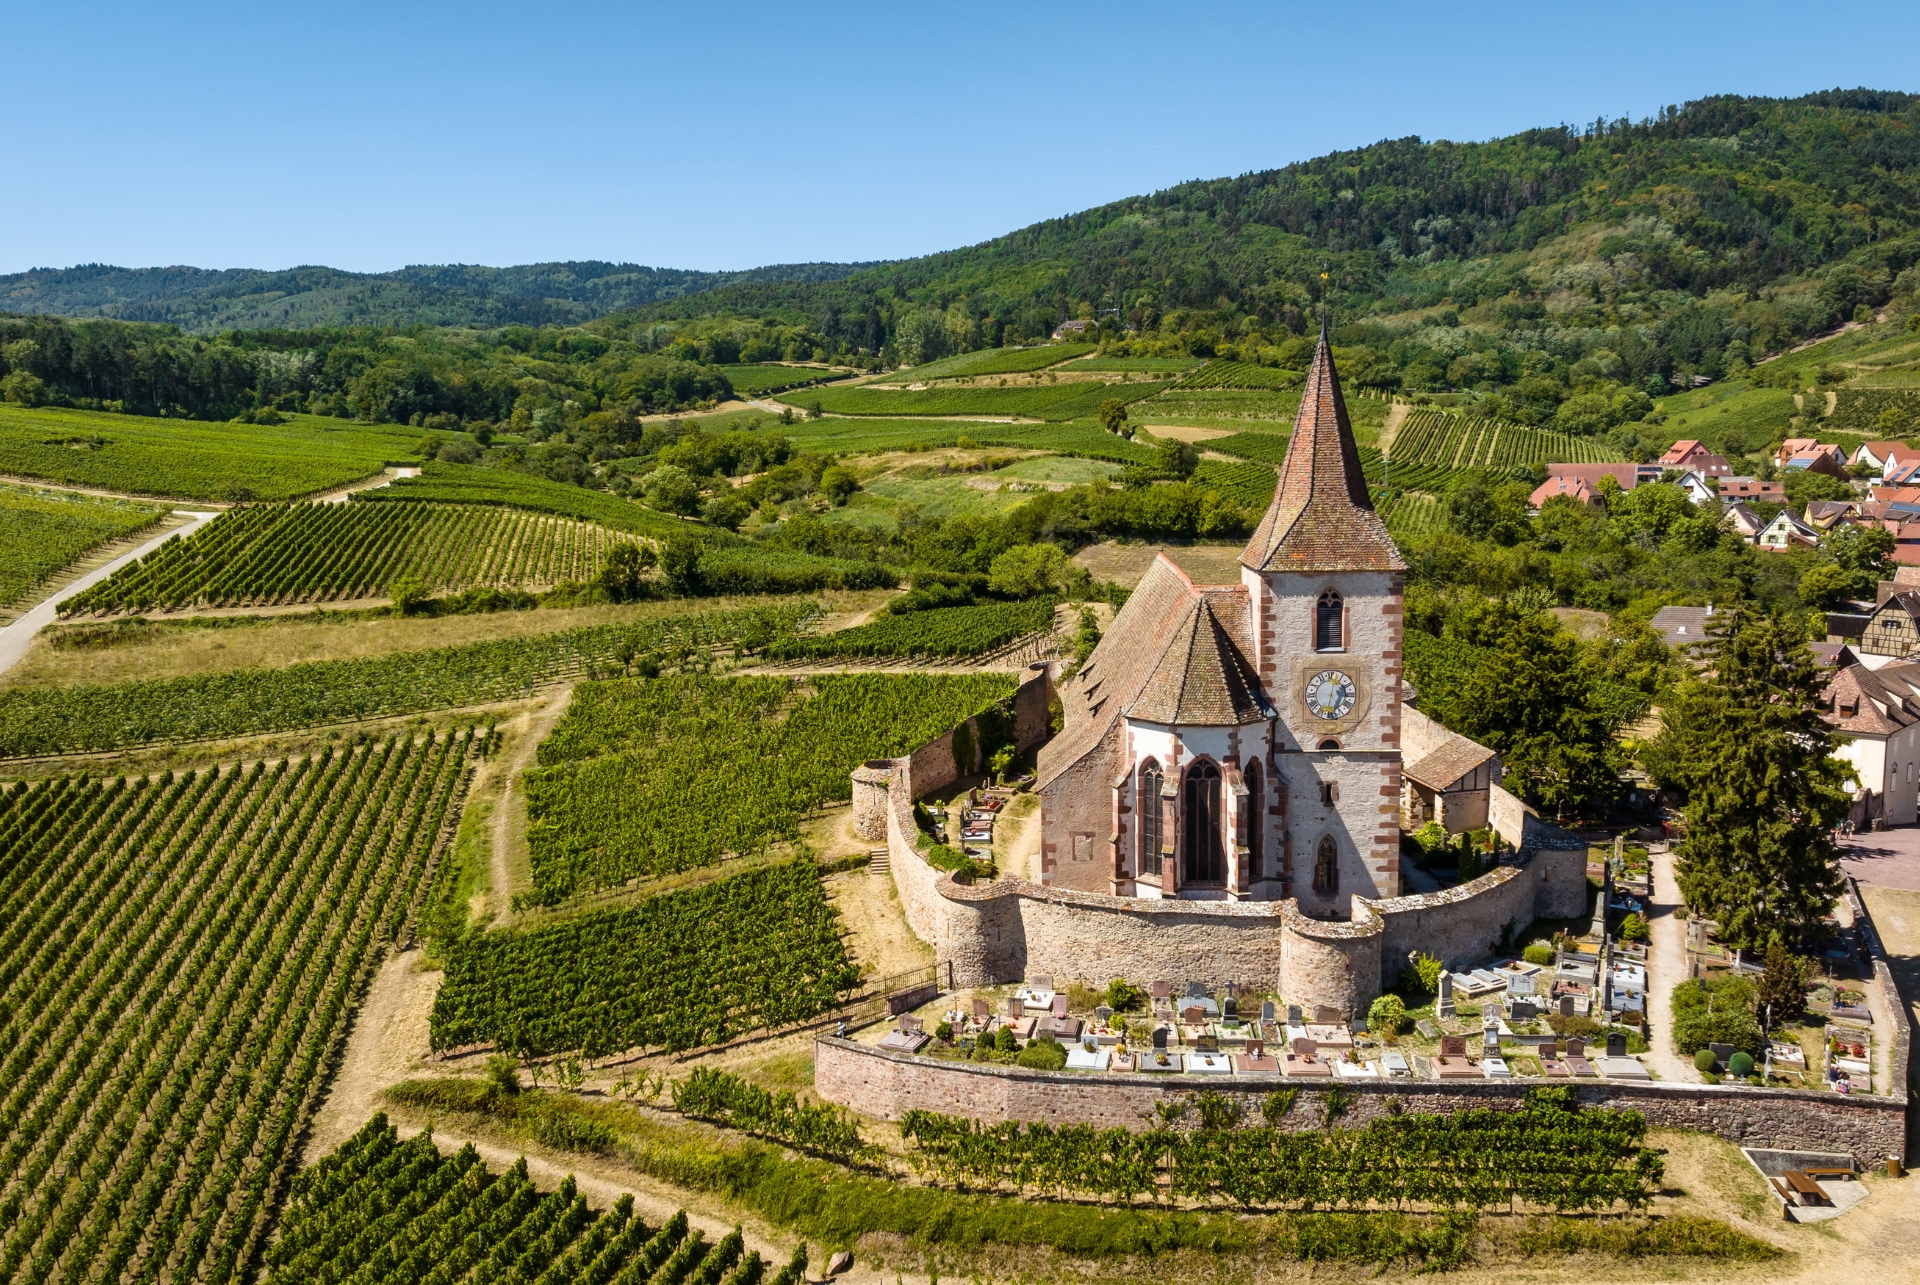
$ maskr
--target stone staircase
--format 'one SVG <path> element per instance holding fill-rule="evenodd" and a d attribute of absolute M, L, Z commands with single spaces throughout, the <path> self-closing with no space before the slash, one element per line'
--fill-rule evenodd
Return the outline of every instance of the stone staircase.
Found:
<path fill-rule="evenodd" d="M 871 858 L 871 870 L 878 874 L 890 874 L 890 862 L 888 850 L 882 849 L 873 851 L 869 854 Z"/>

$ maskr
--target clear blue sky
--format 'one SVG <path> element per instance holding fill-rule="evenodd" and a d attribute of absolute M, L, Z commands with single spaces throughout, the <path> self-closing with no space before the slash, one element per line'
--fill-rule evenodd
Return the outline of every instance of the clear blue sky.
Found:
<path fill-rule="evenodd" d="M 1388 137 L 1481 139 L 1537 125 L 1652 114 L 1662 105 L 1721 91 L 1785 96 L 1838 85 L 1919 90 L 1920 6 L 1871 0 L 1837 9 L 1803 3 L 1441 4 L 956 4 L 811 7 L 740 0 L 662 5 L 323 4 L 0 3 L 8 82 L 0 272 L 87 262 L 278 268 L 311 262 L 374 271 L 415 263 L 510 263 L 593 258 L 712 270 L 778 262 L 902 257 L 971 243 L 1038 220 L 1192 178 L 1242 173 Z"/>

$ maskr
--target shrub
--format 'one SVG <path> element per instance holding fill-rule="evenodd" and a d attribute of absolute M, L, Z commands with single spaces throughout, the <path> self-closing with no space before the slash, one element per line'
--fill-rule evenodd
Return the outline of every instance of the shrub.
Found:
<path fill-rule="evenodd" d="M 951 1043 L 953 1039 L 953 1028 L 951 1023 L 943 1021 L 936 1028 L 935 1035 L 938 1040 L 947 1043 Z"/>
<path fill-rule="evenodd" d="M 1756 990 L 1751 980 L 1730 974 L 1715 978 L 1688 980 L 1675 989 L 1672 1000 L 1673 1036 L 1676 1051 L 1689 1055 L 1714 1043 L 1725 1043 L 1757 1057 L 1765 1040 L 1753 1012 Z"/>
<path fill-rule="evenodd" d="M 1443 969 L 1442 963 L 1438 958 L 1419 952 L 1400 974 L 1400 983 L 1403 988 L 1421 994 L 1437 994 L 1439 977 Z"/>
<path fill-rule="evenodd" d="M 1406 1016 L 1405 1004 L 1398 995 L 1387 993 L 1375 999 L 1369 1009 L 1368 1017 L 1370 1029 L 1389 1040 L 1397 1034 Z"/>
<path fill-rule="evenodd" d="M 1550 966 L 1554 960 L 1554 949 L 1549 943 L 1537 941 L 1524 948 L 1523 958 L 1526 962 L 1539 966 Z"/>
<path fill-rule="evenodd" d="M 1649 928 L 1644 918 L 1637 913 L 1629 913 L 1623 920 L 1619 930 L 1619 937 L 1622 942 L 1645 941 L 1649 936 Z"/>
<path fill-rule="evenodd" d="M 1744 1078 L 1753 1074 L 1755 1062 L 1752 1056 L 1743 1051 L 1737 1051 L 1729 1058 L 1728 1067 L 1732 1075 L 1740 1078 Z"/>
<path fill-rule="evenodd" d="M 1139 1005 L 1145 994 L 1142 989 L 1131 985 L 1122 979 L 1115 978 L 1108 983 L 1106 994 L 1106 1004 L 1117 1012 L 1128 1012 Z"/>
<path fill-rule="evenodd" d="M 1797 1018 L 1804 1010 L 1808 973 L 1807 960 L 1789 953 L 1783 946 L 1769 951 L 1756 998 L 1756 1005 L 1770 1009 L 1772 1019 L 1776 1022 Z"/>
<path fill-rule="evenodd" d="M 1002 1052 L 1015 1052 L 1018 1047 L 1018 1042 L 1010 1027 L 1002 1026 L 996 1032 L 993 1037 L 994 1048 Z"/>
<path fill-rule="evenodd" d="M 1017 1065 L 1031 1069 L 1052 1070 L 1063 1069 L 1068 1056 L 1064 1047 L 1050 1038 L 1044 1037 L 1033 1041 L 1021 1052 L 1016 1060 Z"/>
<path fill-rule="evenodd" d="M 1436 821 L 1429 820 L 1413 836 L 1414 841 L 1420 848 L 1427 859 L 1431 860 L 1445 855 L 1449 844 L 1449 833 Z"/>
<path fill-rule="evenodd" d="M 1713 1072 L 1718 1064 L 1716 1055 L 1708 1048 L 1701 1048 L 1695 1052 L 1693 1060 L 1697 1070 L 1704 1072 Z"/>

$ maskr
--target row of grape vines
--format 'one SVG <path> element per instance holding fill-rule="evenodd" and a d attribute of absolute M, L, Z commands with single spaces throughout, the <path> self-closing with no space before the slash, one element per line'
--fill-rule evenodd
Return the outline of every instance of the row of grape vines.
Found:
<path fill-rule="evenodd" d="M 1441 526 L 1443 513 L 1442 500 L 1429 494 L 1393 492 L 1375 497 L 1376 505 L 1391 534 L 1398 540 L 1414 539 Z"/>
<path fill-rule="evenodd" d="M 753 654 L 788 636 L 818 610 L 809 603 L 698 613 L 373 657 L 105 685 L 14 688 L 0 692 L 0 758 L 91 752 L 163 742 L 228 737 L 470 706 L 520 698 L 545 685 L 577 677 L 621 674 L 640 656 L 675 658 L 718 652 Z"/>
<path fill-rule="evenodd" d="M 953 658 L 977 656 L 998 650 L 1027 635 L 1053 628 L 1054 600 L 1047 598 L 1018 602 L 931 609 L 884 617 L 872 623 L 830 633 L 783 640 L 769 648 L 769 657 L 781 660 L 901 657 Z"/>
<path fill-rule="evenodd" d="M 570 1176 L 554 1191 L 542 1194 L 530 1179 L 524 1157 L 501 1175 L 491 1174 L 470 1143 L 452 1156 L 442 1156 L 428 1131 L 403 1142 L 384 1115 L 378 1115 L 338 1150 L 295 1178 L 280 1236 L 266 1253 L 269 1285 L 306 1285 L 310 1282 L 378 1282 L 382 1285 L 495 1281 L 545 1285 L 760 1285 L 767 1267 L 757 1252 L 746 1251 L 739 1228 L 710 1246 L 681 1210 L 656 1229 L 634 1216 L 632 1195 L 622 1195 L 609 1211 L 591 1210 Z M 807 1261 L 804 1243 L 771 1285 L 800 1285 Z"/>
<path fill-rule="evenodd" d="M 1007 675 L 839 674 L 799 680 L 692 676 L 583 685 L 525 781 L 534 904 L 554 905 L 580 892 L 616 886 L 636 878 L 708 865 L 727 855 L 747 855 L 799 837 L 799 823 L 813 810 L 851 797 L 850 771 L 865 760 L 909 752 L 1012 696 L 1015 680 Z"/>
<path fill-rule="evenodd" d="M 859 981 L 840 939 L 838 917 L 826 898 L 816 863 L 804 856 L 622 906 L 528 928 L 472 934 L 453 942 L 431 1016 L 431 1045 L 437 1050 L 485 1044 L 530 1057 L 576 1050 L 593 1059 L 633 1047 L 677 1051 L 725 1041 L 752 1031 L 780 1027 L 831 1010 Z"/>
<path fill-rule="evenodd" d="M 405 930 L 481 739 L 463 733 L 434 740 L 396 740 L 304 759 L 150 778 L 58 778 L 30 788 L 18 782 L 0 797 L 0 1228 L 0 1279 L 41 1281 L 236 1280 L 258 1253 L 327 1068 L 343 1046 L 349 1011 L 384 946 Z"/>
<path fill-rule="evenodd" d="M 1304 382 L 1304 372 L 1243 362 L 1216 359 L 1181 378 L 1173 387 L 1180 389 L 1204 388 L 1296 389 Z"/>
<path fill-rule="evenodd" d="M 1253 1128 L 1204 1118 L 1201 1128 L 1183 1131 L 1163 1126 L 1143 1130 L 1009 1123 L 985 1127 L 975 1120 L 916 1110 L 904 1117 L 901 1132 L 915 1144 L 913 1163 L 928 1174 L 963 1187 L 1100 1196 L 1127 1202 L 1155 1192 L 1162 1179 L 1168 1195 L 1267 1208 L 1420 1206 L 1480 1209 L 1518 1205 L 1564 1211 L 1644 1207 L 1659 1190 L 1665 1167 L 1658 1154 L 1644 1146 L 1646 1122 L 1636 1111 L 1579 1110 L 1564 1089 L 1537 1091 L 1521 1111 L 1479 1108 L 1448 1115 L 1405 1114 L 1380 1118 L 1359 1129 L 1289 1129 L 1283 1126 L 1293 1099 L 1274 1096 L 1275 1118 Z M 1214 1104 L 1230 1116 L 1232 1107 L 1216 1095 Z"/>
<path fill-rule="evenodd" d="M 1622 458 L 1599 441 L 1485 417 L 1473 417 L 1431 409 L 1416 409 L 1409 413 L 1393 439 L 1390 452 L 1394 465 L 1428 463 L 1447 469 L 1478 468 L 1508 469 L 1535 464 L 1605 462 Z"/>
<path fill-rule="evenodd" d="M 596 524 L 497 506 L 432 504 L 298 504 L 245 506 L 223 513 L 191 536 L 175 540 L 61 604 L 63 614 L 212 606 L 265 605 L 384 595 L 395 579 L 415 578 L 434 591 L 489 587 L 545 588 L 564 581 L 584 581 L 597 574 L 609 550 L 627 538 Z"/>
<path fill-rule="evenodd" d="M 1277 474 L 1274 468 L 1264 463 L 1203 459 L 1195 469 L 1190 480 L 1195 487 L 1214 490 L 1242 508 L 1257 513 L 1263 512 L 1270 504 L 1277 484 Z"/>

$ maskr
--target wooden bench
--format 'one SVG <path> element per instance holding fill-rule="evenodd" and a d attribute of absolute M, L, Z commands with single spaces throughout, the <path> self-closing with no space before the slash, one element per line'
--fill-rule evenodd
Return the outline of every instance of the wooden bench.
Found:
<path fill-rule="evenodd" d="M 1804 1170 L 1788 1170 L 1782 1175 L 1801 1205 L 1825 1204 L 1829 1202 L 1825 1194 L 1816 1183 Z"/>

